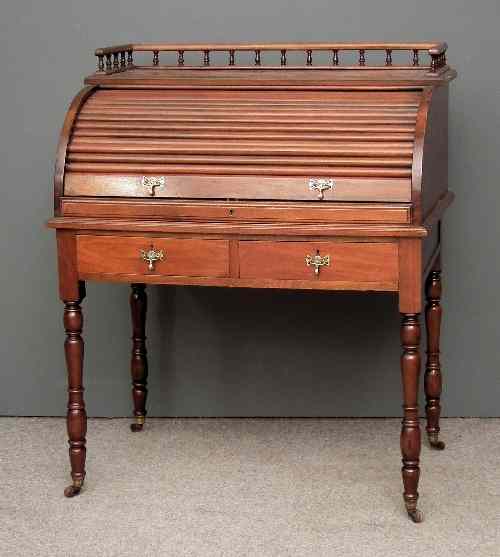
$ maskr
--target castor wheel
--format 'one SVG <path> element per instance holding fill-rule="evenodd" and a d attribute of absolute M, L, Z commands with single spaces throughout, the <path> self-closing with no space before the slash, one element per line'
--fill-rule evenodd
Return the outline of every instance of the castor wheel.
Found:
<path fill-rule="evenodd" d="M 64 492 L 64 496 L 68 498 L 71 498 L 77 495 L 81 492 L 81 490 L 83 483 L 82 481 L 74 481 L 73 484 L 72 484 L 65 488 Z"/>
<path fill-rule="evenodd" d="M 131 431 L 134 432 L 138 432 L 143 430 L 143 427 L 145 422 L 145 418 L 144 414 L 139 416 L 135 416 L 135 421 L 130 426 Z"/>
<path fill-rule="evenodd" d="M 438 450 L 444 450 L 446 445 L 443 441 L 439 440 L 437 435 L 429 435 L 428 440 L 429 438 L 429 443 L 431 448 Z"/>
<path fill-rule="evenodd" d="M 424 518 L 423 514 L 420 510 L 416 509 L 417 510 L 408 510 L 408 515 L 413 522 L 415 523 L 419 523 L 423 522 Z"/>

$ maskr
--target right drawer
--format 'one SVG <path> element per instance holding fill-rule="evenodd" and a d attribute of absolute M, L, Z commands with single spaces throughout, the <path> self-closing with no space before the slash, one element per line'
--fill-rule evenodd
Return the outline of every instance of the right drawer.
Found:
<path fill-rule="evenodd" d="M 302 241 L 298 242 L 278 241 L 239 241 L 240 279 L 312 280 L 338 282 L 369 283 L 382 283 L 397 290 L 398 283 L 398 244 L 389 242 L 364 242 L 322 241 L 318 242 Z"/>

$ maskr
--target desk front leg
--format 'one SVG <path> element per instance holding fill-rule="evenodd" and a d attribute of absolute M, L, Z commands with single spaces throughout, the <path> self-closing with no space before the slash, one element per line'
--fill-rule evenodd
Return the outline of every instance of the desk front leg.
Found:
<path fill-rule="evenodd" d="M 418 485 L 420 473 L 419 462 L 421 447 L 421 436 L 419 418 L 418 398 L 419 380 L 421 362 L 419 346 L 420 342 L 420 331 L 419 314 L 402 314 L 401 338 L 403 347 L 403 353 L 401 359 L 401 367 L 403 391 L 403 406 L 404 414 L 402 422 L 401 439 L 402 463 L 403 461 L 402 473 L 404 488 L 404 499 L 407 511 L 411 519 L 415 522 L 422 522 L 423 514 L 417 510 L 418 492 Z"/>
<path fill-rule="evenodd" d="M 72 484 L 65 489 L 64 493 L 66 497 L 72 497 L 78 494 L 82 487 L 85 476 L 86 443 L 87 418 L 83 393 L 83 369 L 84 343 L 81 335 L 83 323 L 83 317 L 80 304 L 85 294 L 81 294 L 78 300 L 65 301 L 64 316 L 64 324 L 66 333 L 65 350 L 68 378 L 67 430 L 69 439 L 69 453 L 71 469 Z"/>
<path fill-rule="evenodd" d="M 401 340 L 403 351 L 401 358 L 401 367 L 403 398 L 403 417 L 400 441 L 402 456 L 402 476 L 404 488 L 403 496 L 407 512 L 410 518 L 417 523 L 423 521 L 423 514 L 417 509 L 420 469 L 419 465 L 421 448 L 421 437 L 418 400 L 421 365 L 420 346 L 421 329 L 420 325 L 422 274 L 422 252 L 420 239 L 405 239 L 400 241 L 399 252 L 399 306 L 402 317 L 401 332 Z"/>
<path fill-rule="evenodd" d="M 80 493 L 85 477 L 86 443 L 87 419 L 84 399 L 83 374 L 84 342 L 81 334 L 83 326 L 83 316 L 80 304 L 85 297 L 85 283 L 79 280 L 77 267 L 76 234 L 70 230 L 57 230 L 59 285 L 59 295 L 64 304 L 65 352 L 68 380 L 67 429 L 69 440 L 69 453 L 71 468 L 72 484 L 65 489 L 64 493 L 66 497 L 72 497 Z"/>

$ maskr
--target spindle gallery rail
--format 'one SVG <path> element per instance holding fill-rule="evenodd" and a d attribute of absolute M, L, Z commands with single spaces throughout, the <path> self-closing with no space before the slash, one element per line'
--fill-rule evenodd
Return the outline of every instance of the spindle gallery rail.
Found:
<path fill-rule="evenodd" d="M 98 59 L 96 72 L 110 74 L 125 71 L 134 67 L 133 52 L 152 52 L 152 67 L 160 67 L 160 57 L 160 53 L 177 53 L 177 64 L 168 64 L 161 67 L 194 68 L 211 68 L 216 69 L 233 67 L 246 68 L 277 68 L 305 67 L 316 68 L 374 68 L 381 67 L 385 68 L 428 69 L 430 73 L 439 73 L 447 68 L 446 57 L 447 43 L 314 43 L 292 44 L 279 43 L 259 44 L 165 44 L 161 43 L 143 44 L 130 44 L 96 49 L 95 54 Z M 288 65 L 287 52 L 303 52 L 305 56 L 305 63 L 298 66 Z M 409 65 L 393 64 L 393 51 L 407 51 L 409 55 Z M 313 65 L 313 53 L 330 53 L 330 65 Z M 217 53 L 223 52 L 228 54 L 227 65 L 222 66 L 212 64 L 211 57 L 212 52 Z M 237 65 L 237 53 L 250 53 L 254 54 L 253 65 Z M 198 66 L 185 64 L 185 55 L 189 52 L 201 53 L 201 62 Z M 342 64 L 342 53 L 357 52 L 358 56 L 357 64 Z M 275 64 L 264 65 L 265 58 L 270 59 L 277 54 L 279 58 L 279 65 Z M 422 63 L 420 56 L 421 51 L 427 55 L 428 61 Z M 380 57 L 380 53 L 385 53 L 385 58 Z M 382 60 L 383 64 L 375 63 Z"/>

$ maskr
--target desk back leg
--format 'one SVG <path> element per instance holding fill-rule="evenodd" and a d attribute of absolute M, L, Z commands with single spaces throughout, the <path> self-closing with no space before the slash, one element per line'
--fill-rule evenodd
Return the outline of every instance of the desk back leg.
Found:
<path fill-rule="evenodd" d="M 440 361 L 440 332 L 442 312 L 441 301 L 441 272 L 439 259 L 429 274 L 426 281 L 426 298 L 427 302 L 425 311 L 427 335 L 427 357 L 424 382 L 426 398 L 426 413 L 427 423 L 426 430 L 431 447 L 440 450 L 445 448 L 444 442 L 439 440 L 440 429 L 439 425 L 441 409 L 440 401 L 442 388 L 442 381 Z"/>
<path fill-rule="evenodd" d="M 132 380 L 132 392 L 134 407 L 135 422 L 130 425 L 133 432 L 141 431 L 145 422 L 146 413 L 147 383 L 148 368 L 146 344 L 145 328 L 147 308 L 147 297 L 145 284 L 131 284 L 132 290 L 130 297 L 130 303 L 133 333 L 132 338 L 131 370 Z"/>

